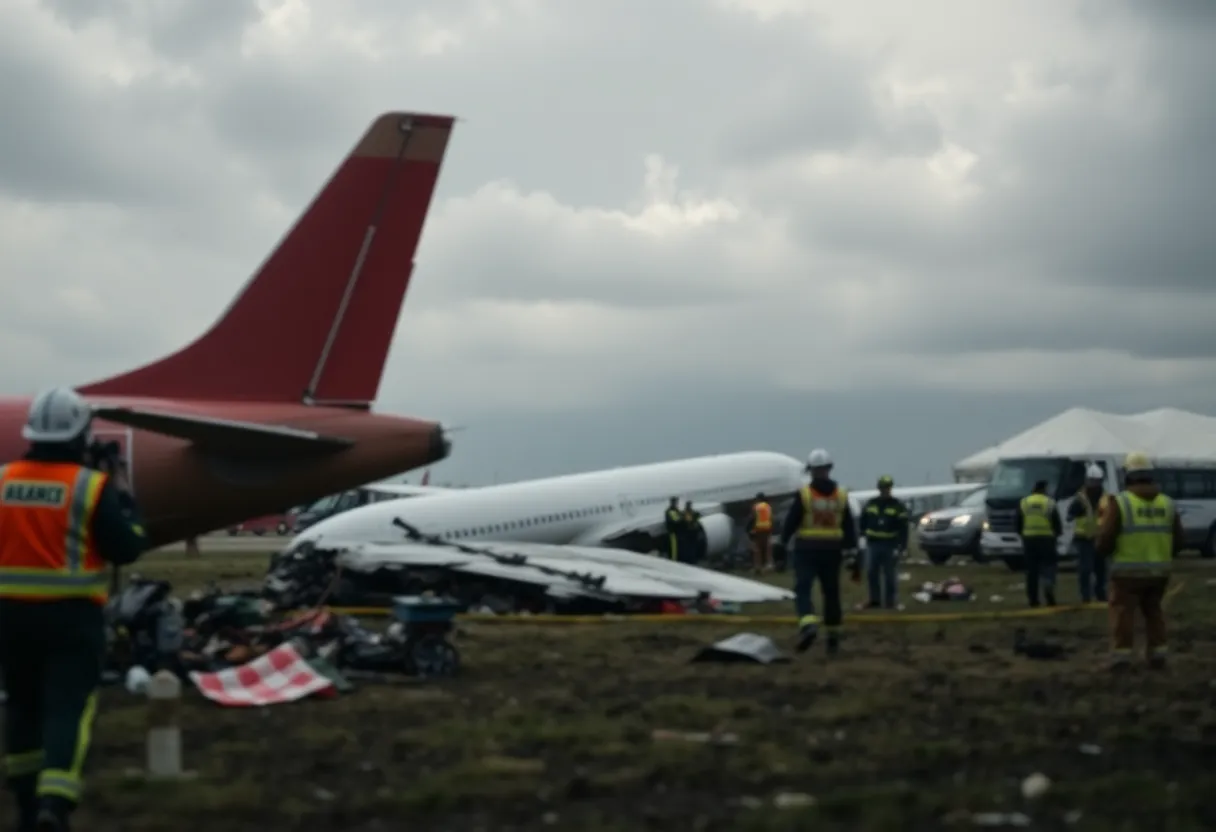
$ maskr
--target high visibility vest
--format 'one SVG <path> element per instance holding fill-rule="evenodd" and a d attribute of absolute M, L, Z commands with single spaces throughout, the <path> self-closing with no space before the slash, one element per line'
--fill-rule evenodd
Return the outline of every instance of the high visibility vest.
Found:
<path fill-rule="evenodd" d="M 753 528 L 753 532 L 771 532 L 772 528 L 772 510 L 770 504 L 762 501 L 756 503 L 754 507 L 755 521 Z"/>
<path fill-rule="evenodd" d="M 1081 489 L 1076 496 L 1086 512 L 1076 519 L 1074 527 L 1074 538 L 1079 539 L 1093 539 L 1097 533 L 1099 515 L 1098 510 L 1105 504 L 1106 498 L 1105 494 L 1099 499 L 1099 509 L 1092 504 L 1085 489 Z"/>
<path fill-rule="evenodd" d="M 104 563 L 94 548 L 91 533 L 92 521 L 107 475 L 72 463 L 17 461 L 0 468 L 0 597 L 36 601 L 87 598 L 104 605 L 109 592 Z"/>
<path fill-rule="evenodd" d="M 1112 573 L 1154 576 L 1168 574 L 1172 566 L 1174 519 L 1176 515 L 1176 507 L 1173 500 L 1164 494 L 1159 494 L 1151 500 L 1144 499 L 1126 490 L 1117 496 L 1116 502 L 1121 520 L 1121 527 L 1116 542 L 1111 565 Z"/>
<path fill-rule="evenodd" d="M 797 534 L 799 538 L 811 540 L 843 540 L 844 535 L 843 522 L 844 513 L 848 505 L 846 489 L 839 487 L 830 495 L 822 495 L 812 491 L 811 486 L 804 486 L 799 493 L 803 508 L 803 517 Z"/>
<path fill-rule="evenodd" d="M 1052 521 L 1052 515 L 1056 509 L 1055 501 L 1043 494 L 1031 494 L 1021 501 L 1021 508 L 1023 516 L 1023 526 L 1022 537 L 1054 537 L 1055 533 Z"/>
<path fill-rule="evenodd" d="M 671 509 L 669 508 L 666 514 L 666 520 L 670 523 L 682 523 L 684 518 L 682 513 L 677 509 Z"/>
<path fill-rule="evenodd" d="M 908 518 L 906 509 L 899 502 L 893 502 L 881 509 L 877 500 L 871 500 L 864 509 L 864 513 L 868 518 L 865 525 L 865 535 L 868 540 L 897 540 L 902 532 L 899 528 L 900 523 L 906 525 Z M 878 528 L 879 524 L 885 526 L 889 525 L 894 528 Z"/>

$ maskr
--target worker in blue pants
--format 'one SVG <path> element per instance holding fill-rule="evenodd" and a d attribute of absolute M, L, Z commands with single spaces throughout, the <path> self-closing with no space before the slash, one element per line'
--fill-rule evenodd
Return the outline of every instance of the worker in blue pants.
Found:
<path fill-rule="evenodd" d="M 866 542 L 865 556 L 869 596 L 868 607 L 895 609 L 897 605 L 897 579 L 896 566 L 901 553 L 907 549 L 909 534 L 909 512 L 906 505 L 892 494 L 893 478 L 883 475 L 878 481 L 879 495 L 868 501 L 861 512 L 860 531 Z"/>

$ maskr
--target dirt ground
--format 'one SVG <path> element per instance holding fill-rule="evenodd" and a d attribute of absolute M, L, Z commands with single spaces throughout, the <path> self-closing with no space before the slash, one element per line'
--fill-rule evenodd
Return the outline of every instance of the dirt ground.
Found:
<path fill-rule="evenodd" d="M 907 624 L 864 624 L 856 614 L 841 656 L 829 661 L 821 647 L 782 666 L 689 664 L 699 647 L 742 630 L 766 633 L 788 647 L 790 626 L 705 624 L 541 626 L 469 624 L 455 638 L 466 664 L 463 677 L 446 682 L 365 684 L 337 701 L 311 701 L 261 710 L 224 710 L 191 693 L 185 705 L 184 756 L 199 777 L 181 785 L 147 785 L 123 772 L 143 763 L 145 718 L 141 701 L 120 689 L 106 690 L 94 737 L 90 788 L 78 822 L 81 830 L 518 830 L 701 830 L 1013 828 L 1119 830 L 1216 828 L 1216 682 L 1210 609 L 1216 575 L 1209 562 L 1186 561 L 1170 603 L 1175 664 L 1164 674 L 1141 669 L 1117 679 L 1103 669 L 1106 613 L 1090 609 L 1041 618 Z M 955 574 L 977 587 L 982 601 L 908 605 L 907 613 L 1016 609 L 1024 604 L 1017 576 L 1000 567 L 913 565 L 900 589 Z M 267 556 L 223 552 L 190 563 L 178 555 L 152 555 L 140 571 L 172 579 L 185 591 L 212 577 L 232 583 L 261 575 Z M 1013 629 L 1020 626 L 1072 649 L 1061 661 L 1034 661 L 1012 654 Z M 1046 795 L 1030 802 L 1021 795 L 1022 779 L 1038 771 L 1053 781 Z M 1075 576 L 1061 574 L 1061 602 L 1076 600 Z"/>

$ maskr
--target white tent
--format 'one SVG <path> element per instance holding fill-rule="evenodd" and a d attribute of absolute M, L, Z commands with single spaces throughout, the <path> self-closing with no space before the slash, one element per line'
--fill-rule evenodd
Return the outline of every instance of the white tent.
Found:
<path fill-rule="evenodd" d="M 1164 408 L 1133 415 L 1116 415 L 1080 408 L 1073 408 L 998 444 L 958 461 L 952 468 L 957 481 L 985 480 L 1000 459 L 1039 456 L 1097 457 L 1110 455 L 1119 456 L 1135 451 L 1142 451 L 1157 461 L 1192 462 L 1216 462 L 1216 418 L 1170 408 Z"/>

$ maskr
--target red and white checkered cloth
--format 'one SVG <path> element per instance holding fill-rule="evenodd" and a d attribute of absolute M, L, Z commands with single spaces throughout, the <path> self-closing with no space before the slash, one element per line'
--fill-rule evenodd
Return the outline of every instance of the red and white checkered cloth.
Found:
<path fill-rule="evenodd" d="M 264 655 L 241 666 L 210 673 L 190 672 L 190 679 L 205 697 L 221 705 L 232 707 L 254 707 L 295 701 L 311 695 L 336 696 L 337 690 L 333 682 L 310 665 L 289 642 L 285 642 Z"/>

